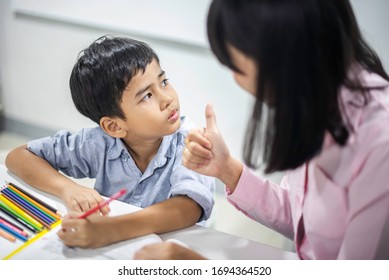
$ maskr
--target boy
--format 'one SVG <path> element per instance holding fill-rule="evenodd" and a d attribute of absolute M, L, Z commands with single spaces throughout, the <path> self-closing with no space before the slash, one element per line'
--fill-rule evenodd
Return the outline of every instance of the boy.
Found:
<path fill-rule="evenodd" d="M 187 131 L 182 126 L 186 118 L 181 118 L 178 97 L 160 66 L 158 56 L 146 43 L 126 38 L 115 38 L 102 37 L 85 49 L 75 65 L 70 78 L 70 87 L 73 101 L 79 112 L 99 124 L 99 127 L 83 129 L 75 134 L 65 131 L 58 132 L 53 138 L 49 137 L 33 141 L 10 152 L 6 159 L 6 167 L 32 186 L 61 198 L 69 210 L 86 211 L 104 200 L 100 195 L 110 196 L 123 187 L 128 192 L 119 200 L 144 208 L 136 213 L 113 217 L 107 217 L 108 207 L 101 210 L 102 215 L 93 215 L 86 219 L 64 219 L 59 236 L 66 245 L 88 248 L 94 248 L 152 233 L 162 233 L 186 227 L 209 218 L 213 205 L 214 180 L 191 171 L 182 166 L 181 159 L 185 147 L 184 142 Z M 59 172 L 74 178 L 96 178 L 94 189 L 81 186 Z"/>

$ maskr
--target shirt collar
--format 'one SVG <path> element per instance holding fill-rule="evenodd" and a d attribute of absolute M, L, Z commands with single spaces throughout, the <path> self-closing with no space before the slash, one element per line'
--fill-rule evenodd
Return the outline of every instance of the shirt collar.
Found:
<path fill-rule="evenodd" d="M 166 162 L 165 158 L 171 158 L 174 153 L 173 147 L 177 145 L 177 141 L 176 132 L 175 134 L 164 136 L 160 146 L 156 155 L 153 160 L 157 166 L 162 165 Z M 116 159 L 122 156 L 122 155 L 126 155 L 127 157 L 131 157 L 131 156 L 123 142 L 120 138 L 114 138 L 114 142 L 107 155 L 110 160 Z"/>

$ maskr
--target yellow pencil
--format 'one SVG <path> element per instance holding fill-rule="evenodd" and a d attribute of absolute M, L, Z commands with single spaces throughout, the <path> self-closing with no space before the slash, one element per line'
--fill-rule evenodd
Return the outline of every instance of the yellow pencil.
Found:
<path fill-rule="evenodd" d="M 51 226 L 38 216 L 36 215 L 27 208 L 25 208 L 21 203 L 20 205 L 17 201 L 13 201 L 11 198 L 4 195 L 4 197 L 5 197 L 11 201 L 17 207 L 27 215 L 28 215 L 32 218 L 36 220 L 37 222 L 41 224 L 45 227 L 49 229 L 51 229 Z"/>
<path fill-rule="evenodd" d="M 37 227 L 41 229 L 43 228 L 43 225 L 27 214 L 18 207 L 12 202 L 4 196 L 1 193 L 0 196 L 0 200 L 10 208 L 23 217 L 31 223 L 33 224 Z"/>
<path fill-rule="evenodd" d="M 24 198 L 39 209 L 46 213 L 47 214 L 54 219 L 57 220 L 62 219 L 58 215 L 54 213 L 50 210 L 45 207 L 24 194 L 17 189 L 12 186 L 13 185 L 8 184 L 7 186 L 16 193 L 20 195 L 20 196 Z"/>

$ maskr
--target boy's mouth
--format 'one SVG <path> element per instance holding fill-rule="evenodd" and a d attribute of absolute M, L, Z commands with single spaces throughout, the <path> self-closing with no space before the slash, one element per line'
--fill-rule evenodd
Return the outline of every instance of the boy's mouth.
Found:
<path fill-rule="evenodd" d="M 177 120 L 179 116 L 178 111 L 178 109 L 173 109 L 175 110 L 171 110 L 173 111 L 169 114 L 168 121 L 172 121 L 173 122 Z"/>

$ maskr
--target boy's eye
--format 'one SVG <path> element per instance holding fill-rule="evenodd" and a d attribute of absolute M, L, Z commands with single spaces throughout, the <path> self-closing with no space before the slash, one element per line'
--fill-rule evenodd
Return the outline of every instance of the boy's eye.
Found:
<path fill-rule="evenodd" d="M 168 79 L 164 79 L 161 84 L 163 88 L 164 87 L 168 84 Z"/>
<path fill-rule="evenodd" d="M 150 99 L 152 95 L 151 93 L 147 93 L 142 99 L 142 101 L 145 101 Z"/>

